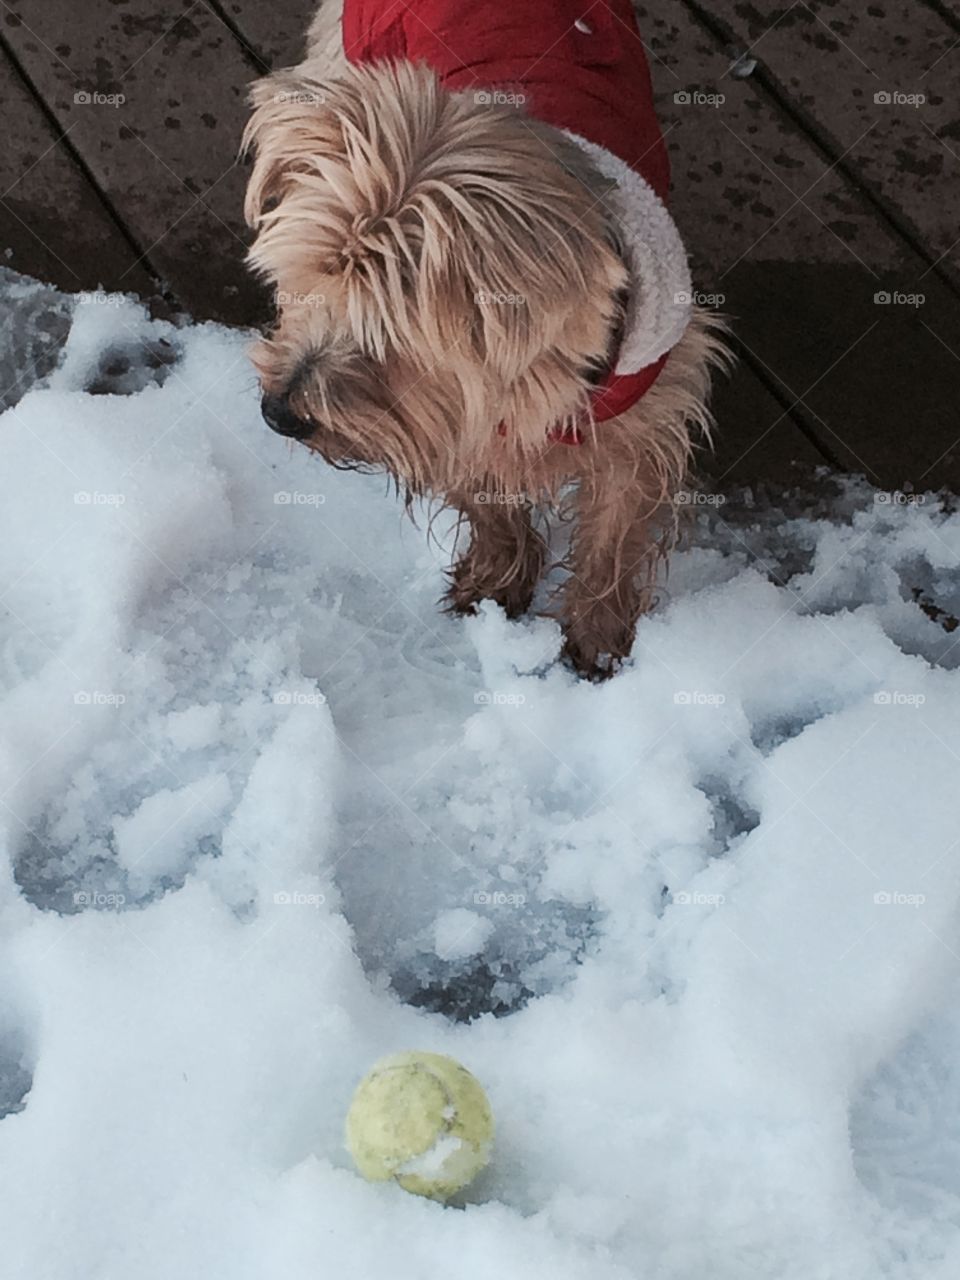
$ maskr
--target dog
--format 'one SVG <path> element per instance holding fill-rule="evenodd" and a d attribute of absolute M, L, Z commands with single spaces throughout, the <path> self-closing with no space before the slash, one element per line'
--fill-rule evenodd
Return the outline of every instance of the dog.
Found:
<path fill-rule="evenodd" d="M 276 432 L 307 445 L 336 467 L 387 471 L 407 498 L 437 499 L 457 511 L 470 534 L 449 572 L 446 607 L 465 615 L 490 598 L 514 618 L 528 610 L 547 565 L 547 544 L 533 518 L 539 506 L 560 510 L 572 532 L 552 610 L 564 629 L 563 658 L 582 676 L 600 680 L 615 672 L 632 650 L 638 617 L 652 605 L 659 563 L 675 540 L 677 505 L 696 443 L 709 432 L 710 370 L 725 361 L 719 321 L 694 306 L 686 253 L 665 204 L 670 175 L 641 40 L 629 0 L 474 0 L 324 0 L 310 28 L 305 60 L 256 82 L 244 147 L 254 155 L 244 210 L 255 235 L 248 261 L 277 291 L 277 325 L 251 353 L 261 382 L 263 417 Z"/>

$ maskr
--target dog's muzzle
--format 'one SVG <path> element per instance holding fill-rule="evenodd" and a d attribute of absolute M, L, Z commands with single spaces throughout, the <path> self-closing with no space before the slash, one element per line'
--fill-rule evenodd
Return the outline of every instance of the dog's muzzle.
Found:
<path fill-rule="evenodd" d="M 271 429 L 279 434 L 292 439 L 303 440 L 311 434 L 313 426 L 310 422 L 300 418 L 291 410 L 286 399 L 281 396 L 265 394 L 261 402 L 262 416 Z"/>

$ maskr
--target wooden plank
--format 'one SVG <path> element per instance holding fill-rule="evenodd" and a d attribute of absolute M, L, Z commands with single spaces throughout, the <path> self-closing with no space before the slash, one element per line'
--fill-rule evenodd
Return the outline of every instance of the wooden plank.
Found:
<path fill-rule="evenodd" d="M 905 260 L 909 251 L 879 225 L 872 207 L 819 155 L 793 121 L 756 88 L 755 81 L 724 78 L 730 57 L 710 33 L 695 23 L 680 0 L 658 0 L 652 10 L 638 5 L 640 29 L 651 50 L 651 68 L 659 114 L 666 136 L 673 169 L 672 209 L 689 243 L 703 290 L 716 293 L 740 259 L 747 257 L 754 262 L 804 262 L 896 266 Z"/>
<path fill-rule="evenodd" d="M 144 266 L 136 264 L 137 253 L 117 226 L 63 142 L 61 136 L 23 82 L 4 51 L 0 50 L 0 112 L 5 122 L 4 146 L 0 150 L 0 263 L 66 290 L 124 289 L 149 294 L 155 286 Z"/>
<path fill-rule="evenodd" d="M 927 251 L 930 262 L 960 284 L 960 249 L 955 198 L 960 191 L 960 115 L 955 88 L 960 81 L 960 43 L 957 30 L 935 11 L 912 0 L 876 0 L 868 6 L 857 0 L 811 0 L 764 9 L 738 0 L 689 0 L 691 7 L 719 24 L 729 42 L 745 48 L 760 63 L 755 73 L 797 108 L 832 156 L 870 190 L 905 236 Z M 954 199 L 944 199 L 945 188 L 954 190 Z"/>
<path fill-rule="evenodd" d="M 736 484 L 755 484 L 762 481 L 785 485 L 797 484 L 815 468 L 829 461 L 801 431 L 793 415 L 768 391 L 749 367 L 741 362 L 729 377 L 717 376 L 711 401 L 717 424 L 711 446 L 698 454 L 695 462 L 696 470 L 721 490 Z"/>
<path fill-rule="evenodd" d="M 960 34 L 960 0 L 923 0 L 924 4 L 938 14 Z"/>
<path fill-rule="evenodd" d="M 246 114 L 246 88 L 254 73 L 245 54 L 218 16 L 197 0 L 130 0 L 121 7 L 106 0 L 88 0 L 83 6 L 64 0 L 38 5 L 16 0 L 5 6 L 5 32 L 16 57 L 60 121 L 119 216 L 171 284 L 176 295 L 195 315 L 244 324 L 265 312 L 265 298 L 243 269 L 246 235 L 241 216 L 244 177 L 235 159 Z M 136 267 L 132 265 L 119 283 L 134 282 Z"/>
<path fill-rule="evenodd" d="M 693 19 L 681 0 L 659 0 L 654 9 L 640 8 L 641 29 L 652 49 L 652 71 L 674 169 L 673 211 L 692 250 L 698 287 L 721 296 L 752 359 L 795 410 L 825 452 L 882 487 L 960 485 L 960 470 L 953 410 L 960 393 L 960 310 L 952 293 L 902 239 L 879 221 L 872 203 L 837 171 L 756 80 L 727 77 L 729 49 Z M 926 296 L 923 305 L 874 303 L 880 293 Z"/>
<path fill-rule="evenodd" d="M 305 51 L 305 37 L 307 29 L 318 7 L 319 0 L 275 0 L 267 5 L 261 0 L 219 0 L 225 13 L 241 34 L 243 39 L 267 65 L 275 68 L 293 65 L 301 60 Z"/>

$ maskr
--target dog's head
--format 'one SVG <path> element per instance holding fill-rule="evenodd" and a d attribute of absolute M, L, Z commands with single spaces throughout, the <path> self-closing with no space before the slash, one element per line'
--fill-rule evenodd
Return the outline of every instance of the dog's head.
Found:
<path fill-rule="evenodd" d="M 490 94 L 448 93 L 424 66 L 384 65 L 349 70 L 338 82 L 314 83 L 295 71 L 274 74 L 257 84 L 246 142 L 256 150 L 245 212 L 257 235 L 249 260 L 276 288 L 277 328 L 253 352 L 262 385 L 264 415 L 274 430 L 307 443 L 335 464 L 385 466 L 414 491 L 443 487 L 455 452 L 461 461 L 486 447 L 500 422 L 521 448 L 540 446 L 549 427 L 571 421 L 585 411 L 592 377 L 608 356 L 626 276 L 603 203 L 604 186 L 579 150 L 560 133 L 490 101 Z"/>

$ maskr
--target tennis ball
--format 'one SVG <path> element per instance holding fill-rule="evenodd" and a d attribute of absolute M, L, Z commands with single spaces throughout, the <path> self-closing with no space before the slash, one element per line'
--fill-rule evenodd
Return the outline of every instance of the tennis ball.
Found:
<path fill-rule="evenodd" d="M 388 1056 L 377 1063 L 356 1089 L 346 1120 L 346 1141 L 358 1170 L 370 1181 L 394 1180 L 406 1191 L 444 1202 L 466 1186 L 488 1162 L 494 1134 L 493 1115 L 482 1087 L 468 1070 L 448 1056 L 428 1052 L 410 1051 Z"/>

